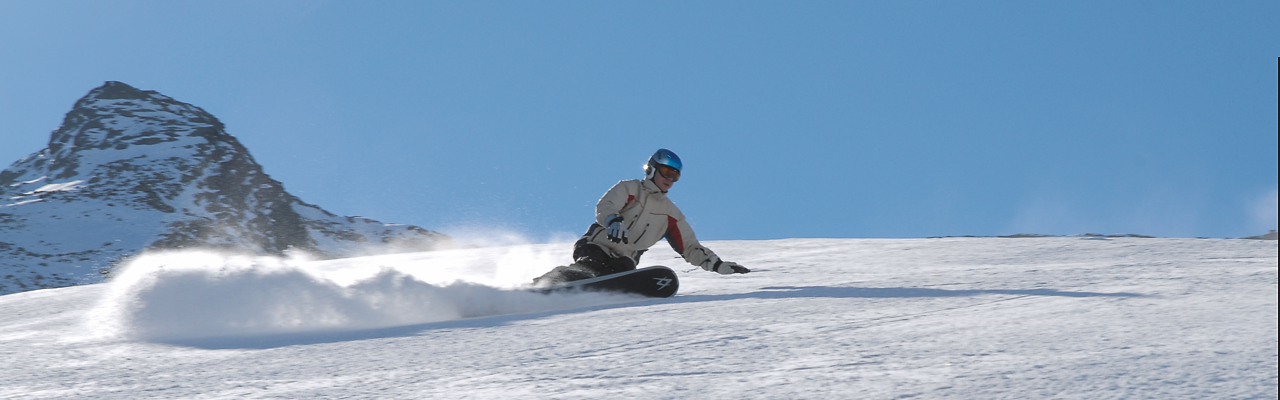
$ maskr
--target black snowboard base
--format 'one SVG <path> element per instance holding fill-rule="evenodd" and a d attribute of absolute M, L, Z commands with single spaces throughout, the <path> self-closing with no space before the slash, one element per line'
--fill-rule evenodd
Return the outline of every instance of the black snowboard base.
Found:
<path fill-rule="evenodd" d="M 663 266 L 650 267 L 587 279 L 571 281 L 532 289 L 539 292 L 545 293 L 586 292 L 608 292 L 634 294 L 650 297 L 665 298 L 673 296 L 677 292 L 679 285 L 678 277 L 674 271 Z"/>

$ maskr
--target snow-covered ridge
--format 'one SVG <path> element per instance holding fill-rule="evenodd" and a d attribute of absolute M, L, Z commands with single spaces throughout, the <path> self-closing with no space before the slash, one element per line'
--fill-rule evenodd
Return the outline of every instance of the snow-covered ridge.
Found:
<path fill-rule="evenodd" d="M 98 282 L 118 262 L 147 249 L 212 248 L 248 254 L 281 254 L 292 249 L 324 258 L 433 249 L 449 242 L 445 235 L 412 226 L 388 224 L 362 218 L 337 216 L 288 194 L 280 182 L 271 179 L 217 119 L 200 108 L 151 91 L 139 90 L 119 82 L 108 82 L 79 100 L 50 138 L 48 147 L 20 160 L 0 173 L 0 294 L 36 289 Z"/>
<path fill-rule="evenodd" d="M 80 184 L 84 182 L 82 179 L 63 183 L 54 183 L 45 185 L 30 192 L 24 193 L 22 195 L 30 195 L 38 193 L 48 192 L 71 191 L 76 190 Z"/>

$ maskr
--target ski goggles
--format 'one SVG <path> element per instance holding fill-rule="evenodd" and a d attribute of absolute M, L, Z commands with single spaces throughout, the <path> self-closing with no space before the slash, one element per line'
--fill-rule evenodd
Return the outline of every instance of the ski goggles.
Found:
<path fill-rule="evenodd" d="M 657 165 L 656 168 L 657 173 L 662 175 L 664 177 L 670 179 L 674 182 L 679 180 L 680 176 L 680 171 L 672 167 L 665 165 Z"/>

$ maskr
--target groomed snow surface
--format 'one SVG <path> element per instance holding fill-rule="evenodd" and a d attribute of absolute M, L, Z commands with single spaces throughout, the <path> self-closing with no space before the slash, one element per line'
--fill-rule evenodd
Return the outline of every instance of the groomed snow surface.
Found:
<path fill-rule="evenodd" d="M 669 265 L 681 273 L 681 293 L 670 299 L 642 299 L 598 294 L 544 295 L 519 290 L 517 286 L 569 258 L 570 244 L 512 246 L 320 261 L 253 258 L 200 253 L 158 254 L 137 259 L 109 283 L 0 295 L 0 398 L 302 398 L 524 398 L 890 398 L 1275 399 L 1277 395 L 1277 243 L 1273 240 L 1030 238 L 965 238 L 891 240 L 815 239 L 708 242 L 722 256 L 754 269 L 750 275 L 721 276 L 691 268 L 662 245 L 647 254 L 641 265 Z"/>

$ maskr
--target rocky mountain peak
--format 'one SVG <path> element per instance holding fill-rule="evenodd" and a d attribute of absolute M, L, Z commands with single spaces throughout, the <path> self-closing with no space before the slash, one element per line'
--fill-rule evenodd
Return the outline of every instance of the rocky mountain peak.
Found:
<path fill-rule="evenodd" d="M 120 82 L 108 82 L 77 101 L 72 111 L 67 114 L 61 127 L 52 133 L 46 153 L 34 161 L 36 166 L 43 166 L 41 161 L 48 161 L 49 177 L 54 179 L 71 177 L 80 173 L 80 161 L 84 158 L 80 153 L 93 150 L 123 150 L 134 145 L 152 145 L 179 140 L 184 127 L 190 135 L 214 141 L 234 141 L 233 137 L 224 133 L 222 124 L 210 114 L 199 108 L 178 101 L 153 91 L 142 91 Z M 5 177 L 0 177 L 0 185 L 6 184 Z"/>
<path fill-rule="evenodd" d="M 184 248 L 208 248 L 252 254 L 281 254 L 290 249 L 329 258 L 374 252 L 423 251 L 449 243 L 447 236 L 417 227 L 385 224 L 358 217 L 339 217 L 288 194 L 281 183 L 271 178 L 215 117 L 200 108 L 151 91 L 140 90 L 119 82 L 108 82 L 77 101 L 60 128 L 52 133 L 48 147 L 14 163 L 0 174 L 0 259 L 0 294 L 36 288 L 95 282 L 121 260 L 145 250 Z"/>

